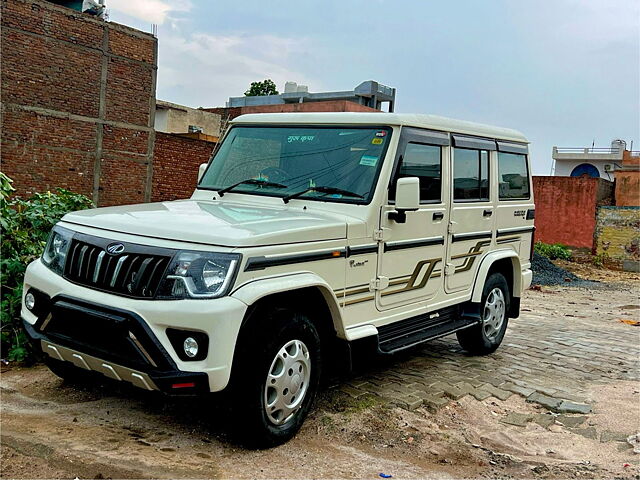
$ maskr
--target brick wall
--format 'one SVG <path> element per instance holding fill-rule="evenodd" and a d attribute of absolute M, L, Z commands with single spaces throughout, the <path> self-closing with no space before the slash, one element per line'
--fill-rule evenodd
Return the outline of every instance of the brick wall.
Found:
<path fill-rule="evenodd" d="M 602 179 L 582 177 L 537 176 L 533 178 L 536 209 L 535 224 L 536 228 L 535 239 L 546 243 L 560 243 L 573 247 L 594 250 L 594 236 L 596 224 L 597 207 L 601 205 L 611 205 L 613 200 L 613 183 Z"/>
<path fill-rule="evenodd" d="M 596 234 L 596 253 L 606 256 L 609 263 L 629 271 L 640 271 L 640 207 L 616 207 L 606 206 L 598 208 Z"/>
<path fill-rule="evenodd" d="M 379 112 L 379 110 L 346 100 L 334 100 L 330 101 L 322 101 L 303 103 L 297 103 L 266 105 L 238 107 L 221 107 L 209 108 L 203 109 L 206 111 L 219 114 L 226 121 L 230 120 L 244 114 L 263 113 L 282 113 L 305 112 Z"/>
<path fill-rule="evenodd" d="M 109 23 L 42 0 L 1 0 L 2 54 L 1 88 L 2 138 L 2 171 L 14 179 L 17 194 L 27 196 L 35 192 L 62 187 L 91 196 L 96 204 L 107 205 L 148 201 L 151 197 L 153 149 L 155 135 L 153 123 L 157 61 L 157 40 L 152 36 L 119 24 Z"/>
<path fill-rule="evenodd" d="M 164 201 L 189 198 L 196 187 L 199 165 L 208 161 L 215 145 L 211 142 L 185 137 L 179 135 L 156 132 L 153 169 L 153 186 L 152 201 Z"/>
<path fill-rule="evenodd" d="M 617 206 L 640 206 L 640 155 L 636 152 L 624 151 L 623 158 L 622 168 L 615 171 L 616 183 L 616 189 L 615 194 Z"/>

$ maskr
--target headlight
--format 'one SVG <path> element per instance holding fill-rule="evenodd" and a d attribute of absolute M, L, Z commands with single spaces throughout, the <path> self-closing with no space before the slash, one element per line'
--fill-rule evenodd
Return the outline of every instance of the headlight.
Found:
<path fill-rule="evenodd" d="M 59 226 L 55 226 L 51 232 L 48 241 L 41 259 L 44 264 L 57 274 L 62 275 L 64 270 L 65 262 L 72 238 L 74 232 Z"/>
<path fill-rule="evenodd" d="M 236 270 L 240 256 L 236 254 L 229 254 L 185 251 L 181 251 L 173 259 L 159 292 L 158 297 L 178 299 L 191 298 L 216 298 L 226 294 Z"/>

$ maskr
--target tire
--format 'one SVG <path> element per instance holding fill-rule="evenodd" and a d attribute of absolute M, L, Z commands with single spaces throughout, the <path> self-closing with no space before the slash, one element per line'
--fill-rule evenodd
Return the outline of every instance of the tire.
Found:
<path fill-rule="evenodd" d="M 302 313 L 279 307 L 271 307 L 254 310 L 241 338 L 235 357 L 228 402 L 230 403 L 235 423 L 239 423 L 239 428 L 233 428 L 236 440 L 250 448 L 269 448 L 286 442 L 297 433 L 314 403 L 321 374 L 321 343 L 317 329 L 308 317 Z"/>
<path fill-rule="evenodd" d="M 481 324 L 457 332 L 458 341 L 462 348 L 473 355 L 484 355 L 492 353 L 498 348 L 504 337 L 508 323 L 508 315 L 510 304 L 510 291 L 505 277 L 499 273 L 489 275 L 484 285 L 481 303 Z"/>
<path fill-rule="evenodd" d="M 57 360 L 50 358 L 44 359 L 44 362 L 49 369 L 57 376 L 62 379 L 67 383 L 72 384 L 87 384 L 95 382 L 95 374 L 75 366 L 71 363 Z"/>

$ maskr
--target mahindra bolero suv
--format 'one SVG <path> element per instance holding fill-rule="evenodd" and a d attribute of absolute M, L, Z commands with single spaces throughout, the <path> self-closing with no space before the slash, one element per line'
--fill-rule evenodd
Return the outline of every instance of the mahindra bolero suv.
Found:
<path fill-rule="evenodd" d="M 65 379 L 77 379 L 88 370 L 147 389 L 171 394 L 233 391 L 232 402 L 246 439 L 258 446 L 276 445 L 294 436 L 312 406 L 323 370 L 330 364 L 347 370 L 353 345 L 369 344 L 379 355 L 388 355 L 454 332 L 462 347 L 472 354 L 491 354 L 502 342 L 509 318 L 518 317 L 521 293 L 530 285 L 534 208 L 527 139 L 517 131 L 432 116 L 377 113 L 246 114 L 234 120 L 209 163 L 201 166 L 196 190 L 188 200 L 93 209 L 67 214 L 53 229 L 42 257 L 29 265 L 25 277 L 22 315 L 27 333 L 54 373 Z"/>

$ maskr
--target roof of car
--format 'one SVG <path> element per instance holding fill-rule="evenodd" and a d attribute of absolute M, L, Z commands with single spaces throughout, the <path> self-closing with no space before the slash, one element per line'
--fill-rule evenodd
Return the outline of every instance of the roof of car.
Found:
<path fill-rule="evenodd" d="M 454 133 L 479 136 L 523 143 L 529 143 L 526 137 L 520 132 L 516 130 L 448 118 L 439 116 L 422 114 L 407 114 L 363 112 L 315 112 L 311 113 L 270 113 L 246 114 L 235 118 L 231 123 L 238 124 L 273 123 L 278 124 L 327 124 L 356 125 L 361 124 L 370 125 L 387 125 L 410 126 Z"/>

